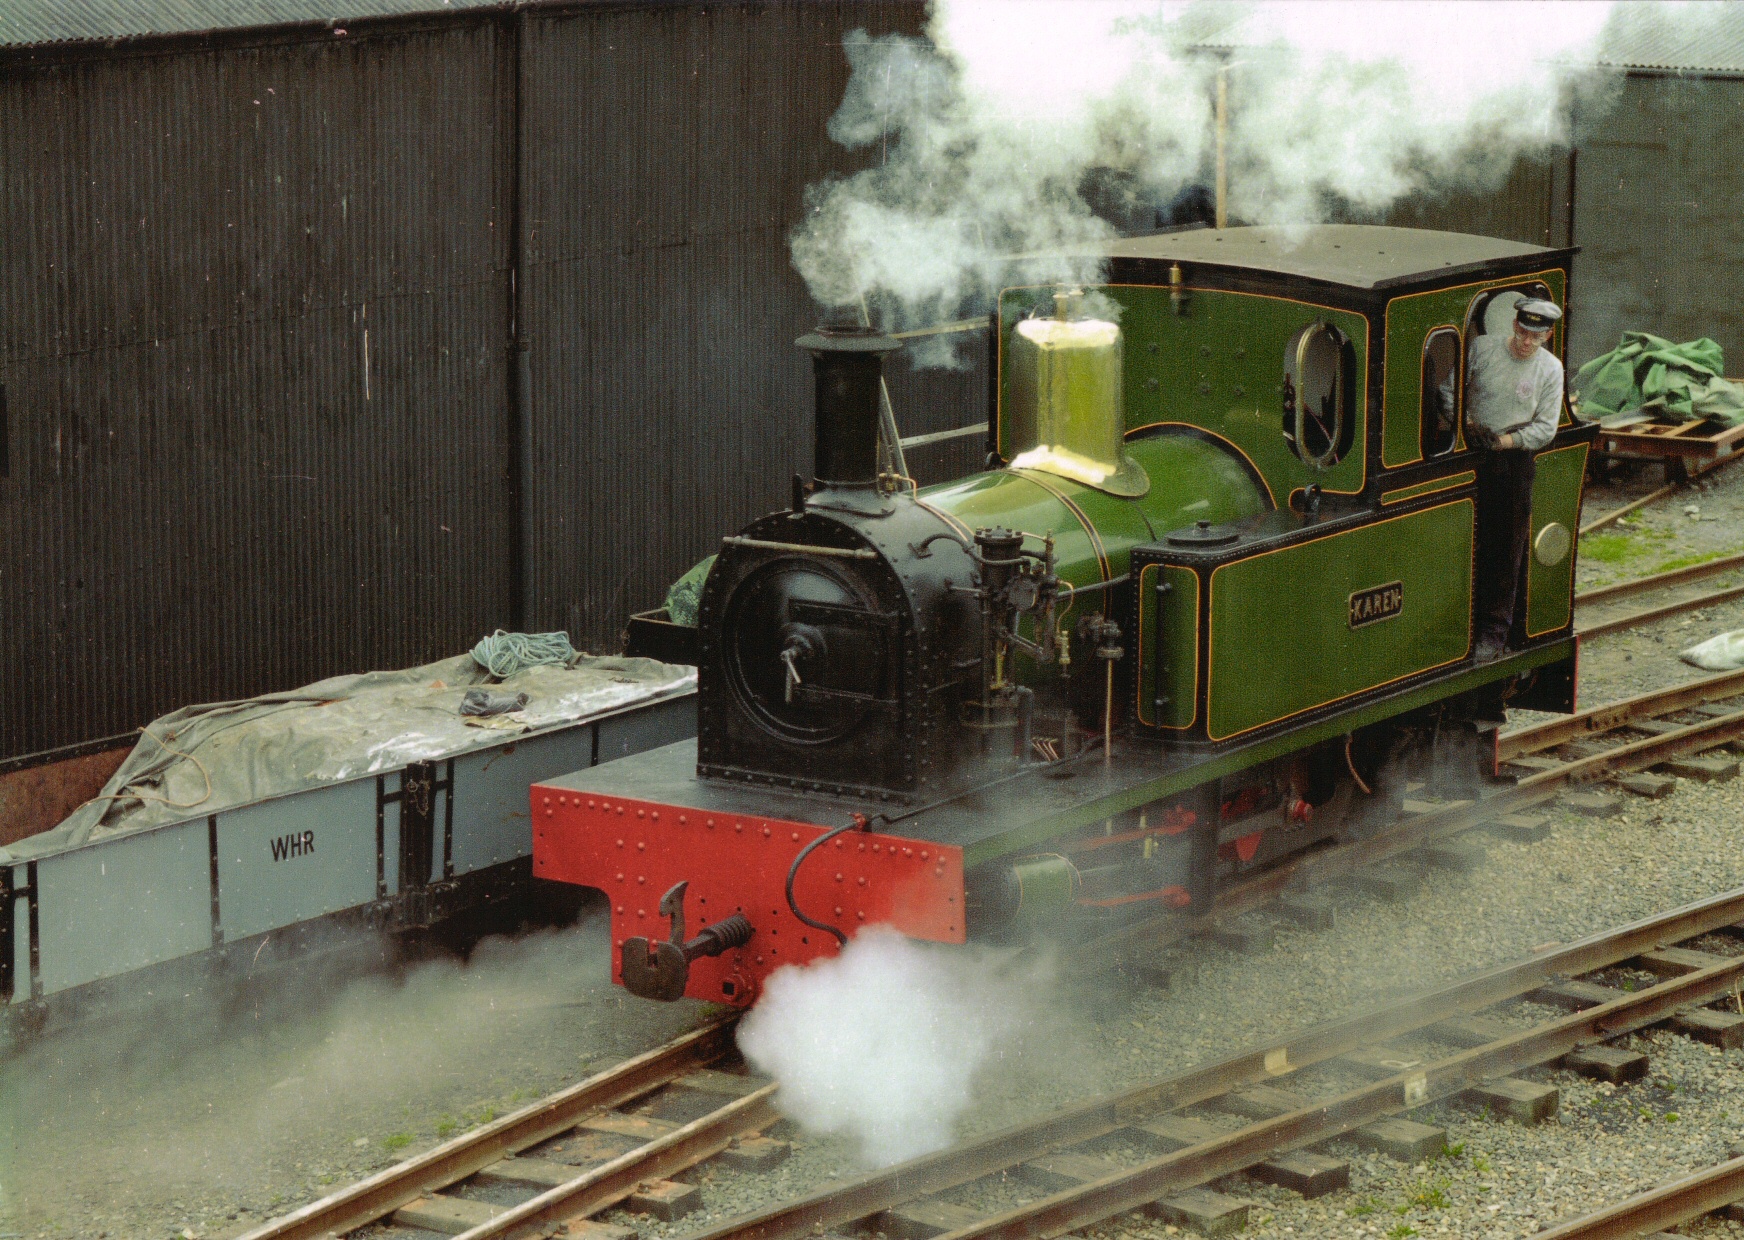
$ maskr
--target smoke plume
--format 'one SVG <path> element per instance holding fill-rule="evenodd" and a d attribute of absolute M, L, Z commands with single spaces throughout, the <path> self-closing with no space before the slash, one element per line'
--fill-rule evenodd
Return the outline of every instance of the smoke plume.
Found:
<path fill-rule="evenodd" d="M 885 329 L 931 324 L 984 311 L 1011 255 L 1067 255 L 1024 265 L 1033 279 L 1089 282 L 1100 273 L 1087 248 L 1118 234 L 1153 231 L 1184 193 L 1204 196 L 1215 179 L 1217 81 L 1226 74 L 1228 213 L 1232 223 L 1291 225 L 1373 216 L 1411 194 L 1496 188 L 1519 156 L 1541 154 L 1567 141 L 1572 99 L 1601 88 L 1592 55 L 1610 5 L 1497 0 L 1487 3 L 1348 2 L 1172 5 L 1140 0 L 934 0 L 926 38 L 848 36 L 851 79 L 828 133 L 842 147 L 876 152 L 870 168 L 810 187 L 805 221 L 792 233 L 793 260 L 820 304 L 865 306 Z"/>
<path fill-rule="evenodd" d="M 852 940 L 839 957 L 778 971 L 768 981 L 764 995 L 739 1026 L 738 1042 L 749 1063 L 779 1081 L 778 1106 L 807 1130 L 856 1138 L 865 1161 L 881 1167 L 949 1146 L 957 1123 L 973 1102 L 976 1075 L 1016 1040 L 1037 1012 L 1037 995 L 1051 980 L 1046 966 L 999 959 L 990 953 L 916 943 L 888 928 L 871 928 Z"/>

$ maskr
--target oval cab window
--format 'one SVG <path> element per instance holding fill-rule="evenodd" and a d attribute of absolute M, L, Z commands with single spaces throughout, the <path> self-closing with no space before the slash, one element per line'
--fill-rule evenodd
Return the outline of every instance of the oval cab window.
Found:
<path fill-rule="evenodd" d="M 1317 470 L 1328 470 L 1346 455 L 1353 439 L 1352 398 L 1353 352 L 1345 335 L 1327 322 L 1315 322 L 1300 330 L 1287 346 L 1285 360 L 1283 435 L 1294 453 L 1306 464 Z"/>

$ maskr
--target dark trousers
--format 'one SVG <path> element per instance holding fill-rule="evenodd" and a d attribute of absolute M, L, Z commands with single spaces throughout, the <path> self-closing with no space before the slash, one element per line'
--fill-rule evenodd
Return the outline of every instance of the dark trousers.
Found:
<path fill-rule="evenodd" d="M 1507 638 L 1516 620 L 1516 606 L 1522 595 L 1526 548 L 1530 533 L 1532 488 L 1535 475 L 1535 453 L 1525 449 L 1489 450 L 1477 457 L 1477 483 L 1476 618 L 1479 637 Z"/>

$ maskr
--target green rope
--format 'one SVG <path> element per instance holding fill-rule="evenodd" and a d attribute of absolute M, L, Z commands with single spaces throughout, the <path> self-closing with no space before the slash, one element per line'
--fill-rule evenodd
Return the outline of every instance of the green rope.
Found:
<path fill-rule="evenodd" d="M 512 633 L 499 629 L 495 633 L 480 640 L 471 652 L 473 659 L 497 678 L 505 679 L 528 667 L 549 664 L 566 665 L 578 656 L 565 632 L 539 633 L 534 634 Z"/>

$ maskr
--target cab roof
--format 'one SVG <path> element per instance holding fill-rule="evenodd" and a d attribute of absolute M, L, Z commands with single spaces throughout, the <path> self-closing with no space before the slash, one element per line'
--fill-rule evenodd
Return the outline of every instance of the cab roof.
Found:
<path fill-rule="evenodd" d="M 1559 258 L 1572 252 L 1470 234 L 1382 226 L 1329 224 L 1304 227 L 1245 227 L 1198 229 L 1121 239 L 1110 243 L 1103 252 L 1110 258 L 1198 264 L 1286 275 L 1359 289 L 1381 289 L 1433 280 L 1498 263 L 1541 256 Z"/>

